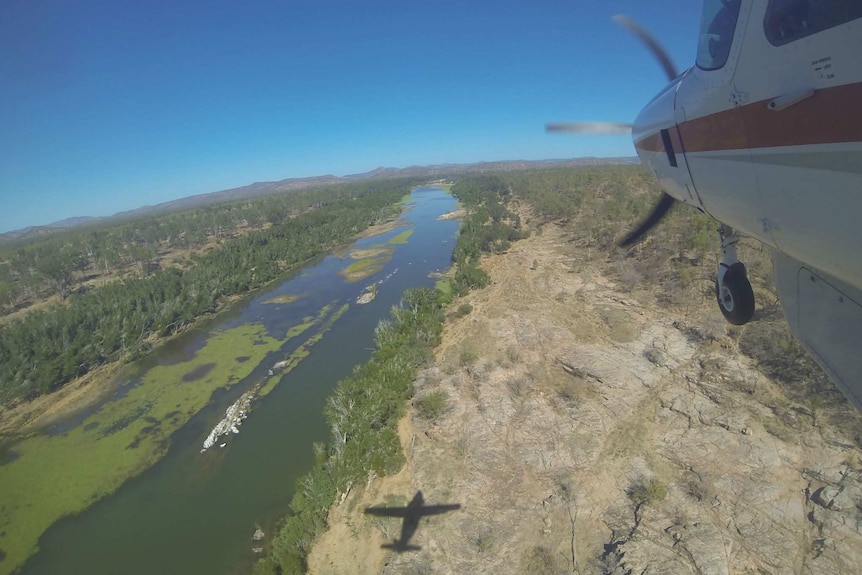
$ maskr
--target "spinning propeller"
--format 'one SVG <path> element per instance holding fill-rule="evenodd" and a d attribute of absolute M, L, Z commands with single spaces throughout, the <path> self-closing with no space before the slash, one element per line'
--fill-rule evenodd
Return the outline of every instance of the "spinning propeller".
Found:
<path fill-rule="evenodd" d="M 650 51 L 665 71 L 669 81 L 674 80 L 678 75 L 677 71 L 668 54 L 653 36 L 632 19 L 624 15 L 618 15 L 611 18 L 619 25 L 625 28 L 639 39 Z M 546 131 L 585 134 L 612 134 L 631 133 L 632 124 L 601 122 L 579 122 L 577 123 L 550 123 L 546 125 Z M 667 193 L 664 193 L 648 217 L 644 220 L 619 243 L 620 247 L 626 247 L 636 242 L 640 239 L 663 219 L 673 206 L 675 199 Z"/>

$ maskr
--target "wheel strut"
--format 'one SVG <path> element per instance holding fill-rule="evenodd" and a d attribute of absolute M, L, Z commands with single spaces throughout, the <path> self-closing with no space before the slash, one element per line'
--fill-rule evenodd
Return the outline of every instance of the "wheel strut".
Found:
<path fill-rule="evenodd" d="M 717 301 L 720 309 L 727 321 L 735 325 L 743 325 L 752 319 L 755 305 L 753 290 L 747 276 L 747 271 L 743 263 L 738 260 L 736 245 L 739 240 L 739 234 L 731 227 L 723 225 L 719 229 L 721 244 L 722 260 L 719 264 L 715 288 Z"/>

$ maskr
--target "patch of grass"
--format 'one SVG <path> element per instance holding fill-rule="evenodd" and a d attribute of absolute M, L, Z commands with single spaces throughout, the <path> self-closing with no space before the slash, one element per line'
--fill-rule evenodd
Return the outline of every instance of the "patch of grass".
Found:
<path fill-rule="evenodd" d="M 303 318 L 303 323 L 290 327 L 286 335 L 286 340 L 296 337 L 300 335 L 315 325 L 325 317 L 333 306 L 329 304 L 319 310 L 317 317 L 311 316 L 307 316 Z"/>
<path fill-rule="evenodd" d="M 409 502 L 409 498 L 403 495 L 397 494 L 388 494 L 384 496 L 384 507 L 402 507 L 406 506 Z"/>
<path fill-rule="evenodd" d="M 390 257 L 386 257 L 377 259 L 371 258 L 366 258 L 353 262 L 345 268 L 338 273 L 347 281 L 351 283 L 361 280 L 383 269 L 383 265 Z"/>
<path fill-rule="evenodd" d="M 798 436 L 798 432 L 792 429 L 777 417 L 765 417 L 762 422 L 765 430 L 771 435 L 788 443 L 794 443 Z"/>
<path fill-rule="evenodd" d="M 607 457 L 612 458 L 621 457 L 626 457 L 634 454 L 641 455 L 647 452 L 647 443 L 649 436 L 647 429 L 644 423 L 645 419 L 640 419 L 636 418 L 633 420 L 621 422 L 613 432 L 606 443 L 601 458 Z"/>
<path fill-rule="evenodd" d="M 354 249 L 349 253 L 349 257 L 354 260 L 371 259 L 377 259 L 391 256 L 394 252 L 394 248 L 385 244 L 374 244 L 363 249 Z"/>
<path fill-rule="evenodd" d="M 170 435 L 206 405 L 213 391 L 230 386 L 230 381 L 238 381 L 247 376 L 267 353 L 279 347 L 281 342 L 268 336 L 263 325 L 248 324 L 212 335 L 191 361 L 172 365 L 155 366 L 143 374 L 141 384 L 133 388 L 123 397 L 105 404 L 77 427 L 62 435 L 52 436 L 41 434 L 24 439 L 14 446 L 20 457 L 0 468 L 0 489 L 4 503 L 0 510 L 0 525 L 4 526 L 3 548 L 7 555 L 2 566 L 12 571 L 35 551 L 39 536 L 59 518 L 82 511 L 91 504 L 116 490 L 123 482 L 147 469 L 165 454 L 170 444 Z M 216 365 L 197 381 L 177 383 L 191 370 L 210 363 Z M 253 361 L 236 362 L 236 355 L 247 356 Z"/>
<path fill-rule="evenodd" d="M 351 263 L 342 271 L 346 274 L 352 274 L 363 270 L 369 266 L 373 265 L 376 261 L 372 258 L 364 258 Z"/>
<path fill-rule="evenodd" d="M 285 295 L 277 296 L 264 301 L 261 303 L 268 304 L 288 304 L 296 301 L 301 298 L 305 294 L 287 294 Z"/>
<path fill-rule="evenodd" d="M 606 307 L 598 310 L 600 316 L 609 328 L 611 339 L 619 343 L 627 343 L 636 339 L 637 335 L 637 328 L 633 321 L 631 316 L 622 309 L 611 307 Z"/>
<path fill-rule="evenodd" d="M 434 421 L 438 419 L 449 410 L 449 399 L 448 395 L 445 391 L 439 390 L 427 394 L 419 398 L 416 402 L 417 413 L 423 418 L 429 421 Z"/>
<path fill-rule="evenodd" d="M 414 228 L 409 228 L 389 239 L 387 243 L 394 245 L 405 244 L 407 243 L 409 238 L 414 232 Z"/>
<path fill-rule="evenodd" d="M 435 281 L 435 288 L 441 295 L 441 296 L 445 302 L 451 301 L 453 295 L 452 284 L 450 279 L 446 278 Z"/>

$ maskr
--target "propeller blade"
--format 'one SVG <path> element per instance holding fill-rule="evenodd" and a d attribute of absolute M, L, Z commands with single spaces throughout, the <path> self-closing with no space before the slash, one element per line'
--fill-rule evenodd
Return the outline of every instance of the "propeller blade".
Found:
<path fill-rule="evenodd" d="M 627 235 L 620 243 L 620 247 L 626 247 L 636 242 L 640 239 L 663 219 L 673 206 L 675 199 L 665 192 L 660 200 L 656 205 L 651 213 L 638 227 Z"/>
<path fill-rule="evenodd" d="M 643 28 L 635 21 L 627 16 L 620 14 L 612 18 L 617 24 L 625 28 L 639 39 L 653 54 L 659 62 L 666 74 L 669 81 L 677 77 L 678 73 L 674 64 L 665 50 L 652 35 Z"/>
<path fill-rule="evenodd" d="M 632 124 L 623 123 L 597 122 L 577 122 L 575 123 L 550 123 L 545 126 L 547 132 L 560 132 L 584 134 L 627 134 L 631 133 Z"/>

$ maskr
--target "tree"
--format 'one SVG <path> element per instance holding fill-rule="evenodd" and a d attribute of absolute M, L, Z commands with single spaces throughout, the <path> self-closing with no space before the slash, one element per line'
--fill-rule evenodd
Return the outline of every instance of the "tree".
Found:
<path fill-rule="evenodd" d="M 77 260 L 67 249 L 55 250 L 49 248 L 41 250 L 35 261 L 35 267 L 37 271 L 50 281 L 52 282 L 63 300 L 69 295 L 72 282 L 73 271 L 75 270 Z"/>

